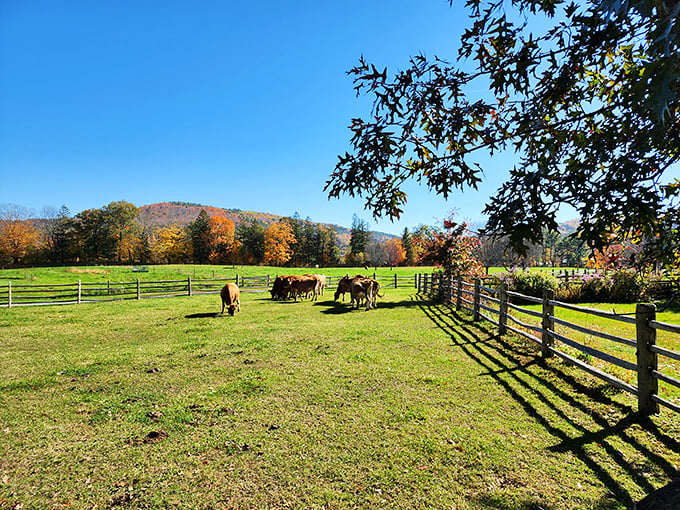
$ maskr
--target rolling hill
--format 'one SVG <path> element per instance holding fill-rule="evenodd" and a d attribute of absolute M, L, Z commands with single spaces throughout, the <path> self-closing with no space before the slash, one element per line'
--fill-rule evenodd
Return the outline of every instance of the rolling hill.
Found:
<path fill-rule="evenodd" d="M 219 216 L 233 220 L 236 225 L 244 221 L 257 220 L 267 226 L 272 223 L 279 221 L 283 216 L 267 213 L 220 208 L 198 204 L 181 202 L 162 202 L 139 207 L 142 221 L 154 227 L 160 227 L 172 225 L 184 226 L 195 220 L 203 209 L 210 216 Z M 342 248 L 349 245 L 350 229 L 342 226 L 313 222 L 321 225 L 334 227 L 337 231 L 337 243 Z M 397 237 L 391 234 L 380 232 L 372 232 L 373 238 L 380 242 Z"/>

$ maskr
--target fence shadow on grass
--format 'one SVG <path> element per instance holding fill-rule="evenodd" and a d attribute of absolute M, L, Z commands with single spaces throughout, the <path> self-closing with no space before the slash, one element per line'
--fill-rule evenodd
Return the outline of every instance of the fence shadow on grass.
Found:
<path fill-rule="evenodd" d="M 572 453 L 609 489 L 618 503 L 633 507 L 634 499 L 620 482 L 621 475 L 639 487 L 642 492 L 649 494 L 655 490 L 645 472 L 651 469 L 670 479 L 677 477 L 677 471 L 671 462 L 658 451 L 653 450 L 647 445 L 657 442 L 670 452 L 680 453 L 680 443 L 659 428 L 651 419 L 640 417 L 631 407 L 614 400 L 606 394 L 613 390 L 606 384 L 594 387 L 586 386 L 572 376 L 567 366 L 556 360 L 544 361 L 536 350 L 522 340 L 517 342 L 498 336 L 495 332 L 485 328 L 483 322 L 475 322 L 446 305 L 421 301 L 418 306 L 436 325 L 450 336 L 453 347 L 459 348 L 485 370 L 479 376 L 492 377 L 525 411 L 533 419 L 559 441 L 548 450 L 554 453 Z M 637 466 L 614 446 L 617 441 L 625 443 L 645 461 Z M 596 453 L 588 453 L 601 447 L 610 460 L 606 463 L 599 461 Z M 611 508 L 611 501 L 603 500 L 593 508 Z M 646 445 L 638 438 L 643 435 L 647 437 Z M 572 410 L 577 411 L 580 419 L 575 418 Z M 578 431 L 575 437 L 569 431 Z"/>

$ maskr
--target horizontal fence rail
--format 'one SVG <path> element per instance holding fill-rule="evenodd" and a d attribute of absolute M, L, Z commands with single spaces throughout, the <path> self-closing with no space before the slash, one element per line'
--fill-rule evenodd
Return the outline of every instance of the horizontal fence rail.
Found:
<path fill-rule="evenodd" d="M 66 284 L 14 284 L 10 282 L 5 286 L 0 288 L 0 306 L 6 307 L 88 303 L 132 299 L 141 299 L 212 294 L 218 294 L 226 283 L 235 282 L 243 292 L 265 292 L 270 290 L 276 277 L 271 275 L 249 277 L 237 275 L 233 278 L 196 279 L 191 277 L 179 280 L 144 281 L 137 279 L 131 282 L 105 282 L 89 283 L 80 281 Z M 375 274 L 367 275 L 380 283 L 381 288 L 417 287 L 417 275 L 379 275 Z M 340 277 L 326 276 L 326 289 L 335 290 Z"/>
<path fill-rule="evenodd" d="M 461 277 L 446 277 L 435 274 L 421 274 L 416 277 L 418 292 L 454 305 L 457 311 L 464 310 L 472 314 L 474 322 L 483 319 L 498 325 L 500 336 L 511 331 L 537 344 L 541 349 L 542 357 L 556 356 L 584 371 L 605 381 L 613 386 L 637 396 L 639 413 L 654 414 L 659 412 L 659 405 L 680 413 L 680 403 L 659 395 L 659 381 L 673 388 L 680 388 L 680 380 L 676 374 L 670 375 L 667 370 L 675 368 L 668 361 L 680 361 L 679 352 L 656 345 L 658 331 L 680 335 L 680 326 L 657 321 L 655 305 L 638 303 L 635 314 L 621 314 L 554 301 L 551 291 L 546 291 L 542 298 L 530 296 L 507 290 L 506 283 L 497 289 L 482 284 L 482 280 L 466 281 Z M 558 310 L 566 310 L 628 325 L 632 338 L 586 327 L 556 316 Z M 616 354 L 594 347 L 574 338 L 574 332 L 621 346 Z M 591 362 L 598 359 L 604 366 L 603 370 Z M 633 372 L 632 378 L 620 375 Z M 636 385 L 623 378 L 636 380 Z"/>

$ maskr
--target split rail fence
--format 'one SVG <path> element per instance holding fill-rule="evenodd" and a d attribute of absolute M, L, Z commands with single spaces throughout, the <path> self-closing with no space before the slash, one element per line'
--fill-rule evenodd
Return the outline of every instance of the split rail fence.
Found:
<path fill-rule="evenodd" d="M 131 282 L 110 282 L 88 283 L 80 281 L 66 284 L 15 284 L 11 282 L 0 288 L 0 306 L 7 307 L 34 305 L 77 304 L 131 299 L 141 299 L 212 294 L 218 294 L 225 283 L 234 282 L 245 292 L 264 292 L 270 289 L 276 277 L 264 276 L 248 277 L 237 275 L 233 278 L 223 279 L 197 279 L 189 277 L 181 280 L 149 281 L 136 280 Z M 394 288 L 408 285 L 414 287 L 416 281 L 415 276 L 381 275 L 372 274 L 373 278 L 380 282 L 381 287 Z M 327 289 L 335 289 L 339 277 L 327 277 Z"/>
<path fill-rule="evenodd" d="M 655 305 L 651 304 L 637 304 L 635 314 L 620 314 L 565 303 L 554 300 L 552 291 L 545 292 L 542 298 L 524 295 L 507 290 L 505 283 L 498 290 L 485 286 L 482 280 L 466 281 L 461 277 L 446 278 L 433 275 L 422 274 L 417 276 L 417 292 L 455 304 L 456 310 L 464 309 L 472 313 L 474 321 L 485 320 L 497 324 L 499 336 L 511 331 L 539 345 L 543 357 L 557 356 L 568 363 L 597 377 L 618 388 L 637 396 L 639 413 L 646 415 L 659 413 L 659 405 L 680 413 L 680 404 L 659 394 L 659 381 L 675 388 L 680 388 L 680 381 L 675 373 L 671 376 L 666 369 L 672 369 L 672 361 L 680 362 L 680 353 L 657 345 L 657 331 L 665 331 L 676 335 L 680 333 L 680 326 L 657 321 Z M 591 329 L 557 317 L 555 312 L 560 308 L 609 320 L 630 324 L 636 338 L 629 338 Z M 573 331 L 625 346 L 624 351 L 633 362 L 584 344 L 573 339 Z M 609 372 L 631 371 L 637 373 L 629 379 L 638 381 L 636 385 L 625 381 L 605 371 L 611 366 L 619 367 Z M 605 369 L 601 369 L 585 361 L 594 358 L 602 361 Z M 539 305 L 527 309 L 526 304 Z"/>

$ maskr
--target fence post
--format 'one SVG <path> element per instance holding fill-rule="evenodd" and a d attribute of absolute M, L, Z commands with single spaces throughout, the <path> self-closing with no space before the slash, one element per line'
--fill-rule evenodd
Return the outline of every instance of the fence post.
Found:
<path fill-rule="evenodd" d="M 394 288 L 396 289 L 398 284 L 397 275 L 396 273 L 394 276 Z"/>
<path fill-rule="evenodd" d="M 141 288 L 140 279 L 138 278 L 136 279 L 137 293 L 137 300 L 140 300 L 141 298 Z"/>
<path fill-rule="evenodd" d="M 460 311 L 462 307 L 462 294 L 463 278 L 461 274 L 458 275 L 457 284 L 457 288 L 456 307 L 456 311 Z"/>
<path fill-rule="evenodd" d="M 12 306 L 12 284 L 10 280 L 8 283 L 8 308 L 11 308 Z"/>
<path fill-rule="evenodd" d="M 543 294 L 542 317 L 542 334 L 541 349 L 543 358 L 547 358 L 552 356 L 552 353 L 550 349 L 554 344 L 554 339 L 549 333 L 555 328 L 551 318 L 554 314 L 554 306 L 551 302 L 554 296 L 554 290 L 546 289 Z"/>
<path fill-rule="evenodd" d="M 474 283 L 474 296 L 473 317 L 473 321 L 480 321 L 480 290 L 481 282 L 479 278 L 475 278 Z"/>
<path fill-rule="evenodd" d="M 78 280 L 77 295 L 77 304 L 81 304 L 82 288 L 82 284 L 80 279 Z"/>
<path fill-rule="evenodd" d="M 656 308 L 654 304 L 638 304 L 636 308 L 637 357 L 638 387 L 638 411 L 644 415 L 655 414 L 659 412 L 659 408 L 658 403 L 653 400 L 653 396 L 658 393 L 658 380 L 654 377 L 654 373 L 658 368 L 658 357 L 656 353 L 652 352 L 651 347 L 656 344 L 656 330 L 649 325 L 650 321 L 656 320 Z"/>
<path fill-rule="evenodd" d="M 239 286 L 239 277 L 238 272 L 235 277 L 235 281 L 237 286 Z"/>
<path fill-rule="evenodd" d="M 110 281 L 107 281 L 107 296 L 111 295 L 110 294 Z"/>
<path fill-rule="evenodd" d="M 192 295 L 192 281 L 191 277 L 188 277 L 188 296 L 191 297 Z"/>
<path fill-rule="evenodd" d="M 508 306 L 507 287 L 507 283 L 503 282 L 500 287 L 499 302 L 499 336 L 505 335 L 507 331 L 507 318 Z"/>

